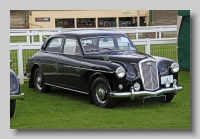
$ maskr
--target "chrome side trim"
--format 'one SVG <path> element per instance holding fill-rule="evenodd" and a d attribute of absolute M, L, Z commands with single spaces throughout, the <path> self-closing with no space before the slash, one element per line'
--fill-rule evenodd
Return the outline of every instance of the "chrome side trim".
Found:
<path fill-rule="evenodd" d="M 61 66 L 74 68 L 87 70 L 100 72 L 111 73 L 115 73 L 111 71 L 110 71 L 96 70 L 87 68 L 77 67 L 67 65 L 63 65 Z"/>
<path fill-rule="evenodd" d="M 20 93 L 22 94 L 14 95 L 10 95 L 10 100 L 19 99 L 19 100 L 23 100 L 25 97 L 24 93 Z"/>
<path fill-rule="evenodd" d="M 50 84 L 46 83 L 44 84 L 52 86 L 63 89 L 77 92 L 85 94 L 90 94 L 87 92 L 80 91 L 72 89 L 71 89 L 64 87 L 62 87 Z"/>
<path fill-rule="evenodd" d="M 154 59 L 143 59 L 145 60 L 141 60 L 138 65 L 139 65 L 139 68 L 142 81 L 143 86 L 145 89 L 146 90 L 154 91 L 155 90 L 159 88 L 159 84 L 158 71 L 157 63 L 156 64 L 156 68 L 157 68 L 156 72 L 157 76 L 158 87 L 153 90 L 147 89 L 145 88 L 144 79 L 142 72 L 142 69 L 141 64 L 148 61 L 156 62 Z M 152 78 L 152 75 L 151 76 Z M 152 79 L 151 78 L 151 80 L 152 80 Z"/>

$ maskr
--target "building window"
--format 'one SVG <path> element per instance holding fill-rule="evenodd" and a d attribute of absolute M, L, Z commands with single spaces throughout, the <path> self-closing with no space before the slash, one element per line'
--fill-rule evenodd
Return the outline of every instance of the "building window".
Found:
<path fill-rule="evenodd" d="M 116 18 L 98 18 L 98 27 L 116 27 Z"/>
<path fill-rule="evenodd" d="M 119 27 L 132 27 L 137 26 L 137 17 L 119 17 Z"/>
<path fill-rule="evenodd" d="M 146 24 L 145 17 L 140 17 L 140 26 L 146 26 Z"/>
<path fill-rule="evenodd" d="M 69 28 L 74 28 L 75 27 L 74 24 L 74 19 L 55 19 L 55 23 L 56 27 Z"/>
<path fill-rule="evenodd" d="M 130 24 L 134 27 L 137 26 L 137 17 L 132 17 L 132 24 Z"/>
<path fill-rule="evenodd" d="M 95 22 L 95 18 L 77 18 L 77 28 L 95 28 L 96 26 Z"/>

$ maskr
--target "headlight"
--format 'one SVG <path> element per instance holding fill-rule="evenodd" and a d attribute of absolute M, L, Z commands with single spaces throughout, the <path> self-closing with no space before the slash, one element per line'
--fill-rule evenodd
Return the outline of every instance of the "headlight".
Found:
<path fill-rule="evenodd" d="M 179 64 L 177 63 L 173 63 L 171 66 L 171 70 L 173 73 L 177 73 L 179 70 Z"/>
<path fill-rule="evenodd" d="M 120 68 L 117 68 L 116 72 L 116 76 L 119 78 L 123 78 L 125 75 L 125 69 L 122 67 L 118 67 Z"/>
<path fill-rule="evenodd" d="M 14 71 L 10 70 L 10 95 L 16 95 L 20 93 L 20 91 L 18 79 L 15 74 Z"/>

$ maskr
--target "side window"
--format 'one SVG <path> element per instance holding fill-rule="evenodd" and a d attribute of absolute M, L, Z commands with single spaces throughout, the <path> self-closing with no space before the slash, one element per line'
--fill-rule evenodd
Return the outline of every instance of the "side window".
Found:
<path fill-rule="evenodd" d="M 128 39 L 129 38 L 123 37 L 117 37 L 117 41 L 119 49 L 126 50 L 134 50 L 134 47 L 133 47 Z"/>
<path fill-rule="evenodd" d="M 114 47 L 114 43 L 113 38 L 100 38 L 99 43 L 99 47 L 102 48 L 109 48 L 113 49 Z"/>
<path fill-rule="evenodd" d="M 52 39 L 51 39 L 46 48 L 45 51 L 56 52 L 60 52 L 61 47 L 62 43 L 62 38 L 54 38 Z"/>
<path fill-rule="evenodd" d="M 66 54 L 74 55 L 75 54 L 81 54 L 81 50 L 79 46 L 78 47 L 78 43 L 76 39 L 66 38 L 65 41 L 63 53 Z"/>

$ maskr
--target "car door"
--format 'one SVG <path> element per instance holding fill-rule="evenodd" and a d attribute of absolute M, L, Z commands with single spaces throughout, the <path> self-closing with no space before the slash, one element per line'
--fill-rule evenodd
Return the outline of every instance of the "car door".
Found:
<path fill-rule="evenodd" d="M 44 52 L 41 57 L 42 57 L 40 63 L 41 61 L 41 66 L 45 80 L 46 83 L 55 84 L 57 84 L 57 63 L 59 59 L 59 55 L 62 47 L 60 46 L 62 46 L 62 42 L 63 40 L 61 36 L 59 37 L 54 37 L 52 38 L 48 41 L 44 50 Z"/>
<path fill-rule="evenodd" d="M 67 37 L 64 39 L 64 43 L 62 51 L 59 58 L 58 65 L 58 83 L 62 86 L 66 88 L 70 88 L 72 89 L 79 90 L 80 88 L 80 62 L 82 58 L 82 53 L 80 47 L 76 38 Z"/>

